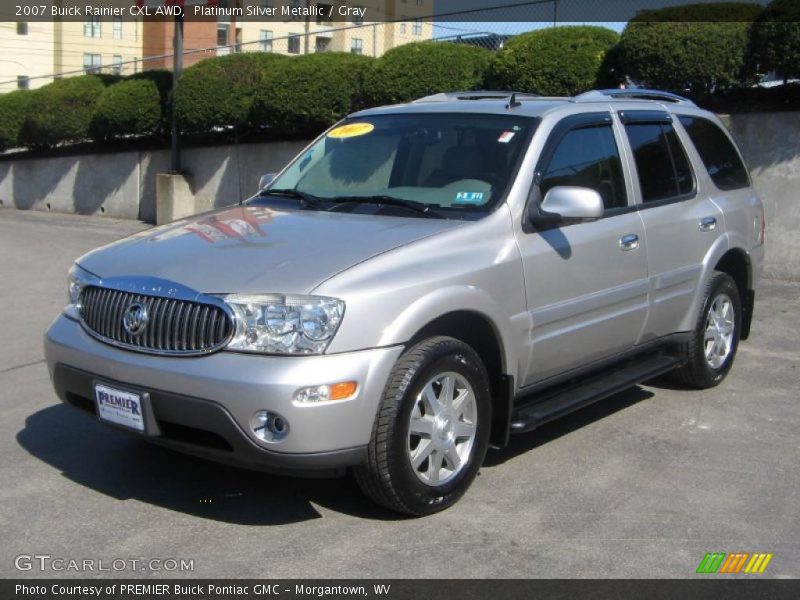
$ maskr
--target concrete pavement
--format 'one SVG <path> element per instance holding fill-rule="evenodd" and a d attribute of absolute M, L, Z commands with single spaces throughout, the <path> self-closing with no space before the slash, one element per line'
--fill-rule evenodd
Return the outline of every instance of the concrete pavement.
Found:
<path fill-rule="evenodd" d="M 491 454 L 469 494 L 453 509 L 423 520 L 401 519 L 374 506 L 362 497 L 352 480 L 295 480 L 222 467 L 154 447 L 104 427 L 55 399 L 42 358 L 41 334 L 66 302 L 66 270 L 79 254 L 145 227 L 140 223 L 0 209 L 0 531 L 0 577 L 83 576 L 78 572 L 17 571 L 15 556 L 39 554 L 78 559 L 192 559 L 195 570 L 168 576 L 280 578 L 297 577 L 692 577 L 706 551 L 775 553 L 764 577 L 800 577 L 800 346 L 796 341 L 800 316 L 800 284 L 765 281 L 758 295 L 752 339 L 743 344 L 730 377 L 718 388 L 702 392 L 680 389 L 667 383 L 637 387 L 525 436 L 514 438 L 510 448 Z M 129 569 L 99 575 L 133 577 L 165 574 Z"/>

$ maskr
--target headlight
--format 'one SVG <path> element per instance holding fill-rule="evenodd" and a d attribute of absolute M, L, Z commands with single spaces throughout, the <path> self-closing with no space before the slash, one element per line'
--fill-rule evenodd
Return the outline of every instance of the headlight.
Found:
<path fill-rule="evenodd" d="M 94 278 L 91 274 L 77 265 L 73 265 L 68 274 L 68 297 L 70 305 L 75 305 L 79 302 L 80 295 L 84 287 L 90 283 Z"/>
<path fill-rule="evenodd" d="M 324 352 L 339 327 L 344 311 L 344 302 L 334 298 L 311 296 L 260 295 L 256 296 L 230 295 L 223 298 L 236 314 L 236 333 L 227 348 L 238 351 L 273 354 L 320 354 Z"/>

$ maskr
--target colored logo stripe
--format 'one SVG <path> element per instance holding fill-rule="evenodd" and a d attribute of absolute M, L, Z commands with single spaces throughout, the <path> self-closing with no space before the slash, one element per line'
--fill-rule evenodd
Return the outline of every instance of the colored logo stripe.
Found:
<path fill-rule="evenodd" d="M 752 557 L 746 568 L 744 570 L 745 573 L 756 573 L 760 574 L 765 572 L 767 566 L 773 557 L 773 553 L 755 553 Z"/>
<path fill-rule="evenodd" d="M 706 574 L 712 574 L 716 573 L 725 574 L 738 574 L 742 572 L 750 574 L 762 574 L 766 569 L 774 554 L 770 553 L 755 553 L 751 555 L 750 553 L 742 552 L 727 554 L 720 551 L 715 553 L 706 553 L 696 571 L 697 573 Z"/>

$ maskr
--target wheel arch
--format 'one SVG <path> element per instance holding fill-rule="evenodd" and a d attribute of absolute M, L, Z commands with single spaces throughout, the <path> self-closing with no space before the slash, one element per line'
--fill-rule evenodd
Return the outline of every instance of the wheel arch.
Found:
<path fill-rule="evenodd" d="M 501 334 L 494 322 L 486 314 L 473 310 L 455 310 L 440 315 L 423 325 L 410 339 L 408 343 L 409 347 L 425 339 L 435 336 L 448 336 L 459 340 L 470 346 L 478 355 L 486 368 L 489 375 L 492 398 L 492 426 L 490 434 L 490 444 L 494 447 L 503 447 L 508 443 L 510 416 L 514 393 L 514 376 L 507 373 L 506 362 L 507 358 L 504 351 Z"/>
<path fill-rule="evenodd" d="M 749 257 L 745 251 L 737 246 L 726 251 L 715 264 L 714 270 L 728 274 L 735 282 L 739 293 L 742 312 L 740 339 L 746 340 L 749 336 L 752 319 L 754 300 L 754 295 L 752 289 L 752 268 Z"/>

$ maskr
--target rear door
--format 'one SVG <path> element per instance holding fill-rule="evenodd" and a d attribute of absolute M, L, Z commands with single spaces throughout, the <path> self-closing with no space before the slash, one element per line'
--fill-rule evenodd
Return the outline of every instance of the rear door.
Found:
<path fill-rule="evenodd" d="M 536 168 L 534 189 L 528 202 L 539 202 L 550 188 L 557 186 L 576 186 L 594 189 L 600 193 L 605 205 L 605 215 L 599 220 L 542 229 L 526 226 L 517 238 L 522 255 L 528 304 L 532 325 L 530 361 L 522 385 L 531 385 L 629 349 L 636 343 L 647 313 L 647 265 L 643 225 L 635 208 L 629 201 L 631 196 L 620 151 L 621 132 L 607 111 L 566 117 L 553 128 Z"/>
<path fill-rule="evenodd" d="M 673 124 L 671 115 L 665 111 L 632 110 L 619 112 L 635 167 L 636 194 L 640 215 L 644 224 L 647 245 L 651 308 L 641 338 L 644 342 L 678 331 L 689 309 L 702 272 L 702 261 L 723 228 L 721 211 L 706 192 L 698 189 L 697 179 L 685 148 L 686 140 L 682 139 L 683 132 Z"/>

